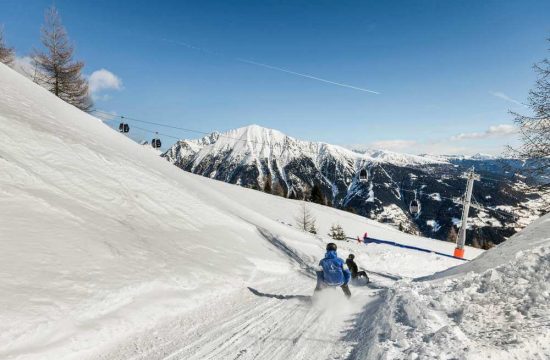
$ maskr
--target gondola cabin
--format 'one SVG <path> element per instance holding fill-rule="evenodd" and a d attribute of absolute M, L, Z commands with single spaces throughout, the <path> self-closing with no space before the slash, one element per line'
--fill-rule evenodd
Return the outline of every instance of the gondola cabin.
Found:
<path fill-rule="evenodd" d="M 157 138 L 155 138 L 151 140 L 151 146 L 154 148 L 160 148 L 161 146 L 161 140 Z"/>
<path fill-rule="evenodd" d="M 416 215 L 420 213 L 421 207 L 421 205 L 419 201 L 415 199 L 416 200 L 412 200 L 410 204 L 410 212 L 412 215 Z"/>
<path fill-rule="evenodd" d="M 367 182 L 368 180 L 368 171 L 367 173 L 366 169 L 361 169 L 360 172 L 359 176 L 359 180 L 363 182 Z"/>
<path fill-rule="evenodd" d="M 122 133 L 128 133 L 129 131 L 129 125 L 126 123 L 120 123 L 119 126 L 119 131 Z"/>

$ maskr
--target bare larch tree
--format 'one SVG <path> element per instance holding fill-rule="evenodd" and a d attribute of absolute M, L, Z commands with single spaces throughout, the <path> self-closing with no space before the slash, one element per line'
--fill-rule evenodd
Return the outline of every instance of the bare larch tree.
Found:
<path fill-rule="evenodd" d="M 3 27 L 1 25 L 0 28 L 0 62 L 1 62 L 9 66 L 13 65 L 14 57 L 14 49 L 12 48 L 7 47 L 6 43 L 5 43 Z"/>
<path fill-rule="evenodd" d="M 315 234 L 317 232 L 315 223 L 316 223 L 315 219 L 307 207 L 304 201 L 301 205 L 299 212 L 296 218 L 297 227 L 302 230 L 308 232 Z"/>
<path fill-rule="evenodd" d="M 532 112 L 531 116 L 523 115 L 515 112 L 511 112 L 519 129 L 522 143 L 518 148 L 510 148 L 512 154 L 516 155 L 518 158 L 532 162 L 533 166 L 530 171 L 535 174 L 545 174 L 550 168 L 550 60 L 547 58 L 533 66 L 538 76 L 534 88 L 530 90 L 527 104 Z"/>
<path fill-rule="evenodd" d="M 33 61 L 37 69 L 38 73 L 35 81 L 60 98 L 84 111 L 90 111 L 93 105 L 88 88 L 88 83 L 81 73 L 84 63 L 80 61 L 73 61 L 73 57 L 74 47 L 69 41 L 66 31 L 61 22 L 61 19 L 55 7 L 51 7 L 46 11 L 45 18 L 45 23 L 41 30 L 41 41 L 47 52 L 40 52 L 36 51 L 33 55 Z"/>

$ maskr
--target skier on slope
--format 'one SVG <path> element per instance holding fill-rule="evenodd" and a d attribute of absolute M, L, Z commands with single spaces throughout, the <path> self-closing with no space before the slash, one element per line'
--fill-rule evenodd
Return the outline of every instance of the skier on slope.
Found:
<path fill-rule="evenodd" d="M 370 282 L 369 278 L 366 272 L 364 271 L 359 271 L 357 265 L 354 260 L 354 254 L 349 254 L 348 258 L 346 260 L 346 264 L 351 273 L 351 278 L 354 279 L 358 279 L 362 277 L 364 277 L 368 283 Z"/>
<path fill-rule="evenodd" d="M 315 290 L 316 291 L 322 290 L 323 288 L 330 287 L 340 286 L 347 297 L 350 298 L 351 294 L 348 284 L 351 277 L 351 273 L 347 268 L 343 260 L 337 256 L 337 246 L 333 242 L 326 245 L 326 253 L 324 258 L 318 263 L 323 270 L 317 271 L 317 284 Z"/>

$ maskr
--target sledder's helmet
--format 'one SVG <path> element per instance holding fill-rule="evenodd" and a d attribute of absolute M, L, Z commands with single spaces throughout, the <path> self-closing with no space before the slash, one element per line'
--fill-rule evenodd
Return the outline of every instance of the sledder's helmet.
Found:
<path fill-rule="evenodd" d="M 355 256 L 353 255 L 355 254 L 349 254 L 348 258 L 352 260 L 353 260 Z"/>
<path fill-rule="evenodd" d="M 326 251 L 336 251 L 337 249 L 337 245 L 334 243 L 328 243 L 326 247 Z"/>

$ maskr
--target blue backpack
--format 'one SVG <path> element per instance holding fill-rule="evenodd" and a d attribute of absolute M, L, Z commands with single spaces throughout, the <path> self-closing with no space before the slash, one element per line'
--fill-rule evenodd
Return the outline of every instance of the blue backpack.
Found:
<path fill-rule="evenodd" d="M 336 251 L 328 251 L 325 256 L 325 258 L 320 261 L 320 265 L 323 270 L 323 279 L 326 284 L 330 286 L 340 286 L 347 282 L 346 277 L 343 270 L 343 260 L 337 257 Z"/>

